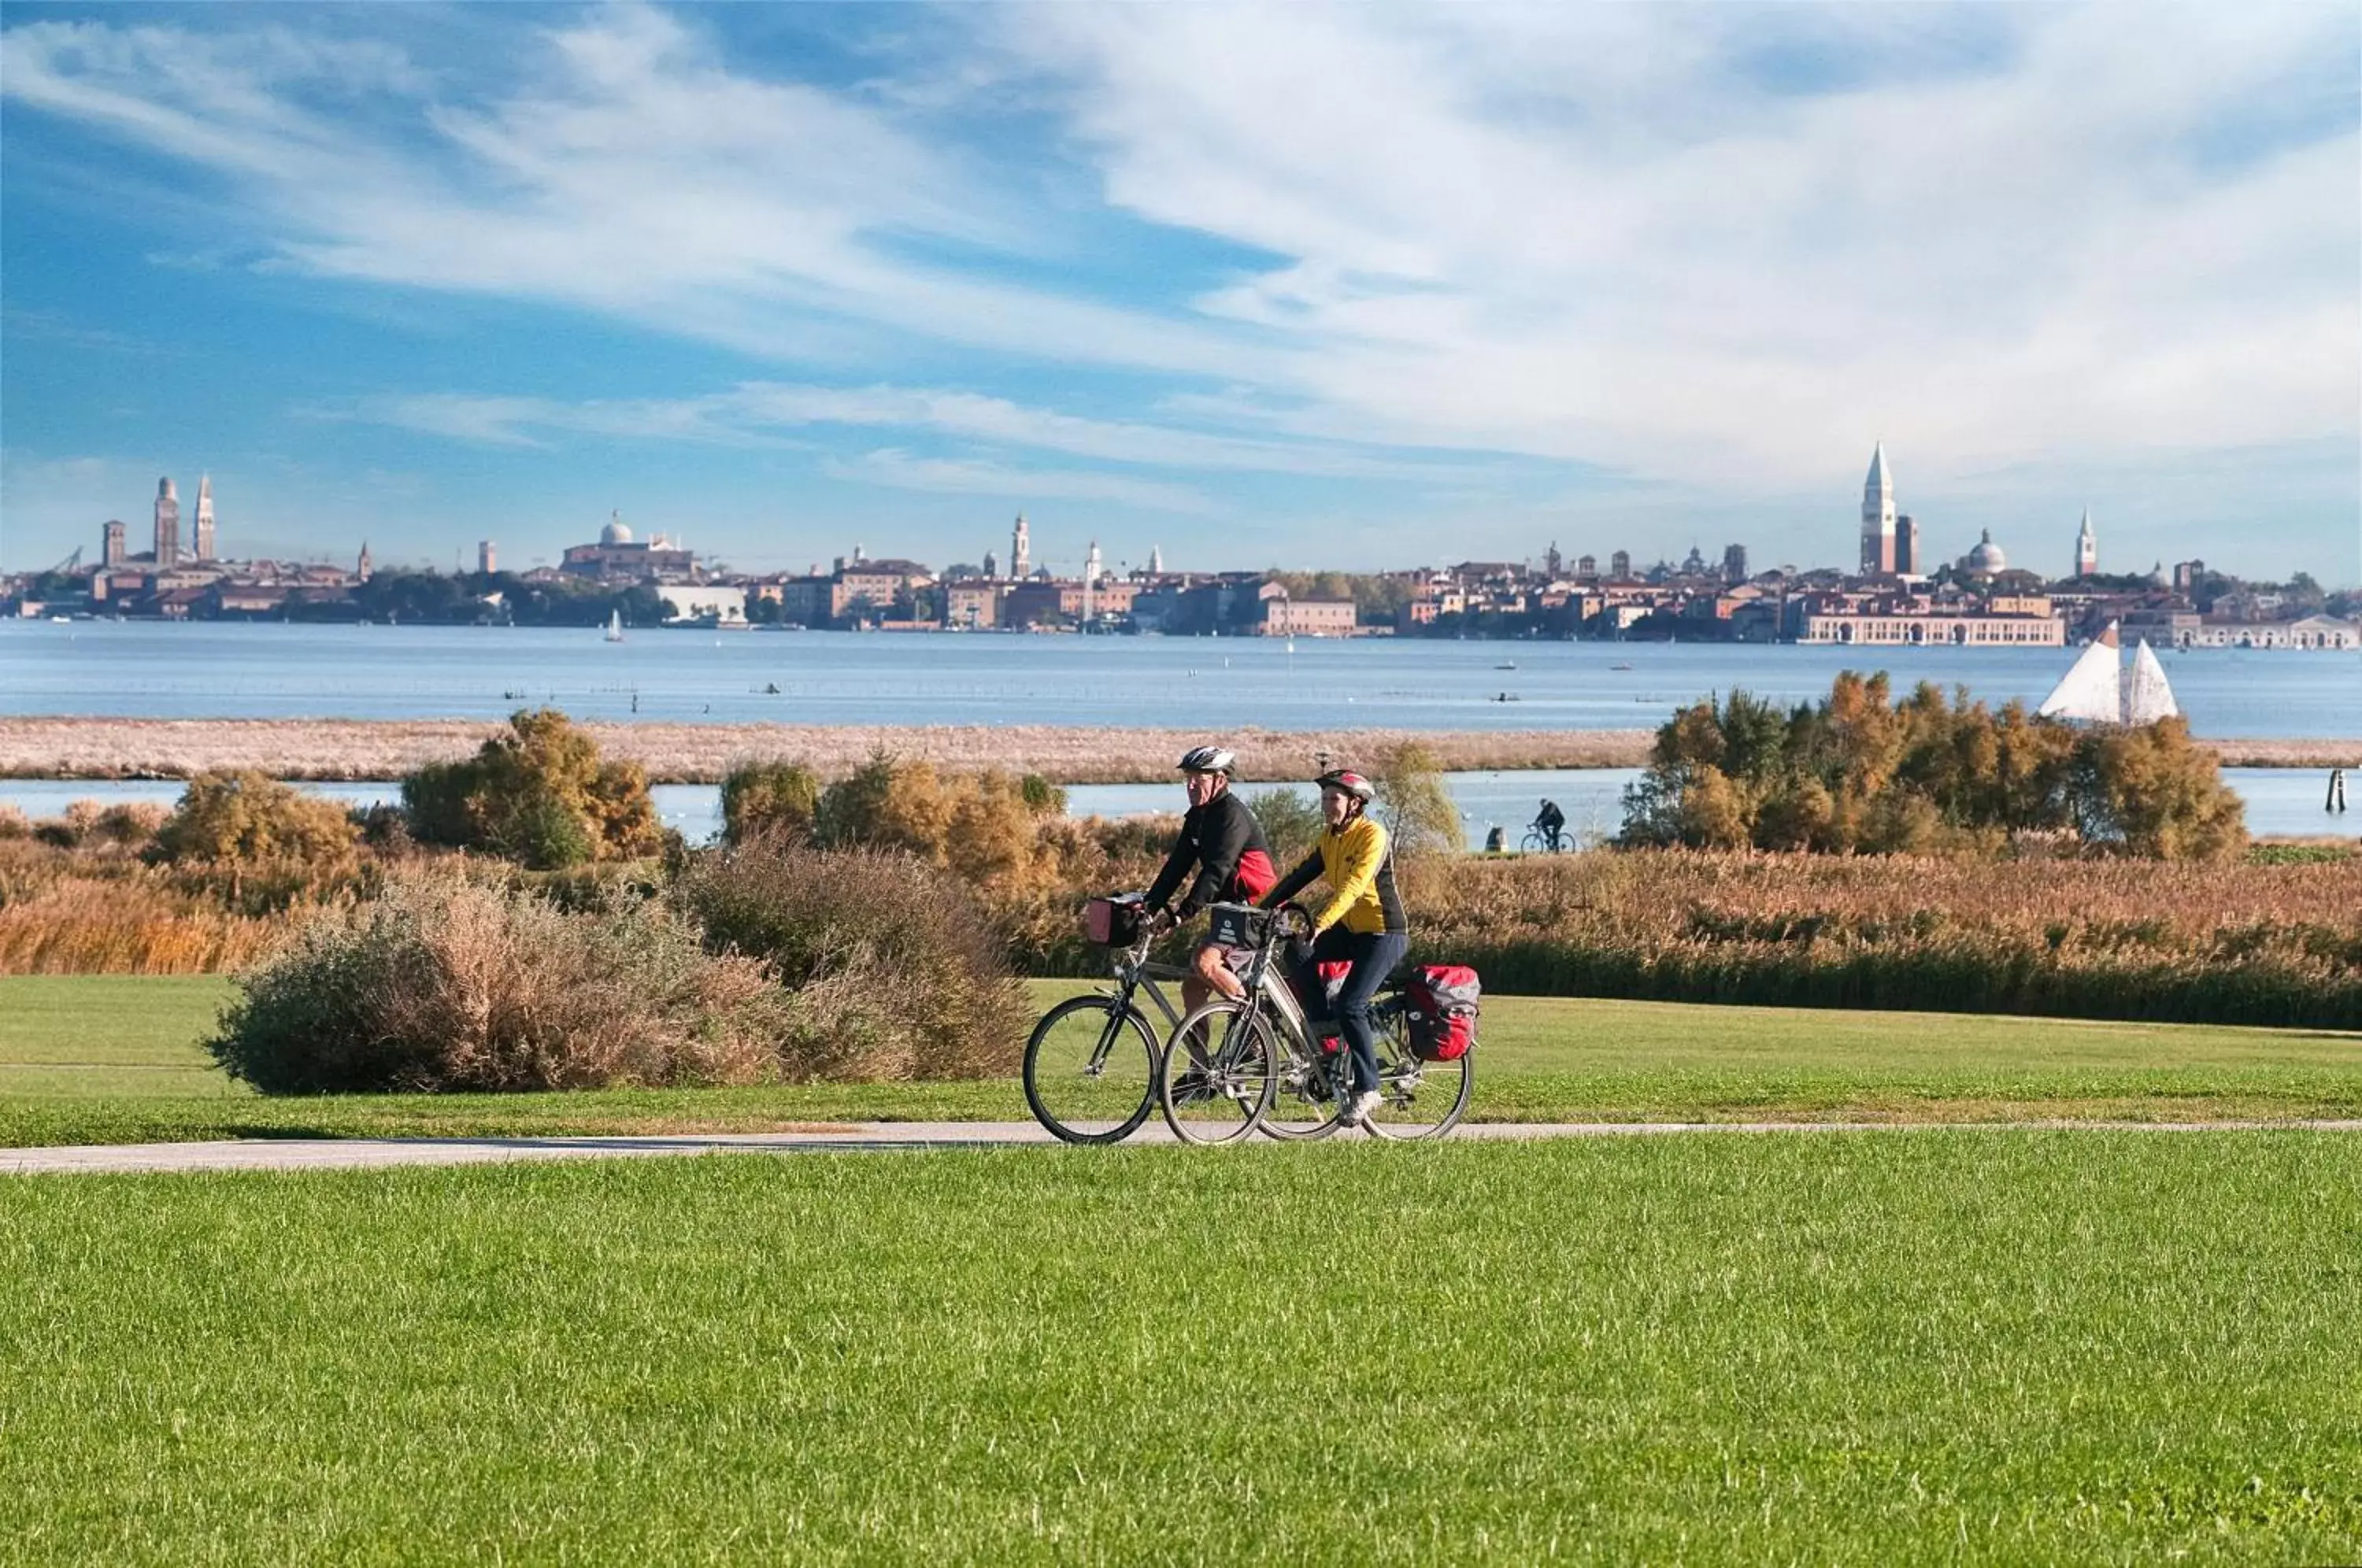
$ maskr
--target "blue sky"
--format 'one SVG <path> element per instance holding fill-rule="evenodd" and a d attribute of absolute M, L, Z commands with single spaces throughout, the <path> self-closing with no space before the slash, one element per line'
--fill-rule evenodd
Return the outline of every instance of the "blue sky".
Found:
<path fill-rule="evenodd" d="M 1026 511 L 1041 560 L 1071 566 L 1093 536 L 1114 561 L 1365 568 L 1628 548 L 1642 560 L 1744 541 L 1757 564 L 1850 562 L 1863 468 L 1878 438 L 1933 549 L 1959 555 L 1987 527 L 2020 561 L 2063 572 L 2085 507 L 2114 570 L 2196 556 L 2253 576 L 2362 577 L 2362 23 L 2352 6 L 46 6 L 0 5 L 0 565 L 46 566 L 119 516 L 142 534 L 156 478 L 213 472 L 226 553 L 442 561 L 490 536 L 515 567 L 590 536 L 611 510 L 746 569 L 797 569 L 849 550 L 975 561 Z"/>

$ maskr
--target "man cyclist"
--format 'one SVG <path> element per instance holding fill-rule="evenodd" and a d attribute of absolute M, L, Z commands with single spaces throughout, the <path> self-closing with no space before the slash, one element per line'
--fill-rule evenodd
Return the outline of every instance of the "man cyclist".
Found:
<path fill-rule="evenodd" d="M 1553 801 L 1545 798 L 1540 801 L 1540 808 L 1536 818 L 1531 825 L 1543 838 L 1550 851 L 1558 852 L 1561 847 L 1561 837 L 1565 823 L 1564 813 Z"/>
<path fill-rule="evenodd" d="M 1190 805 L 1166 861 L 1145 897 L 1145 904 L 1160 930 L 1185 923 L 1215 901 L 1253 902 L 1272 888 L 1277 875 L 1260 826 L 1250 809 L 1230 789 L 1236 756 L 1227 748 L 1206 745 L 1187 751 L 1178 761 Z M 1231 999 L 1242 999 L 1245 989 L 1227 964 L 1229 949 L 1209 941 L 1198 946 L 1182 986 L 1187 1008 L 1195 1010 L 1214 991 Z M 1193 868 L 1197 871 L 1177 908 L 1167 907 Z"/>
<path fill-rule="evenodd" d="M 1383 825 L 1366 814 L 1375 789 L 1365 778 L 1348 769 L 1326 772 L 1318 779 L 1325 829 L 1311 856 L 1264 896 L 1265 906 L 1282 905 L 1319 877 L 1331 889 L 1326 901 L 1305 914 L 1312 942 L 1294 961 L 1299 991 L 1317 1004 L 1323 992 L 1318 971 L 1322 962 L 1349 964 L 1332 1005 L 1340 1033 L 1351 1053 L 1352 1096 L 1341 1121 L 1347 1126 L 1360 1125 L 1381 1103 L 1374 1030 L 1369 1011 L 1373 998 L 1407 950 L 1407 922 L 1395 885 L 1389 838 Z"/>

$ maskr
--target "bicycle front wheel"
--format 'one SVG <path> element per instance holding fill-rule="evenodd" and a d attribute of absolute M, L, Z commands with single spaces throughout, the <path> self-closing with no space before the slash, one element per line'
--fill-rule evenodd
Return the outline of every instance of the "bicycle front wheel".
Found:
<path fill-rule="evenodd" d="M 1325 1042 L 1306 1043 L 1290 1028 L 1272 1030 L 1278 1047 L 1272 1102 L 1259 1126 L 1264 1134 L 1285 1141 L 1308 1141 L 1326 1137 L 1337 1131 L 1343 1108 L 1341 1091 L 1350 1077 L 1350 1065 L 1340 1042 L 1333 1035 Z"/>
<path fill-rule="evenodd" d="M 1519 854 L 1532 854 L 1545 852 L 1551 847 L 1548 839 L 1538 831 L 1529 831 L 1519 841 Z"/>
<path fill-rule="evenodd" d="M 1158 1051 L 1153 1031 L 1137 1010 L 1112 996 L 1077 997 L 1051 1009 L 1034 1027 L 1023 1061 L 1023 1090 L 1034 1116 L 1052 1133 L 1065 1142 L 1086 1144 L 1115 1143 L 1127 1137 L 1145 1121 L 1154 1103 Z"/>
<path fill-rule="evenodd" d="M 1274 1091 L 1276 1054 L 1268 1021 L 1239 1002 L 1215 999 L 1189 1013 L 1175 1029 L 1165 1045 L 1158 1091 L 1164 1117 L 1178 1139 L 1196 1145 L 1232 1143 L 1251 1132 L 1270 1106 Z"/>
<path fill-rule="evenodd" d="M 1385 1009 L 1377 1019 L 1381 1103 L 1363 1123 L 1375 1137 L 1407 1141 L 1441 1137 L 1463 1118 L 1473 1090 L 1473 1048 L 1450 1061 L 1421 1061 L 1411 1048 L 1407 1015 L 1398 1002 Z"/>

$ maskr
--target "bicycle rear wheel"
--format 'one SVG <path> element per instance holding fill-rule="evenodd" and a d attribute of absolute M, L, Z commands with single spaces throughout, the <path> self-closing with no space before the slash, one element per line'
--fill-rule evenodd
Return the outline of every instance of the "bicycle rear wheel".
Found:
<path fill-rule="evenodd" d="M 1375 1137 L 1404 1141 L 1441 1137 L 1463 1117 L 1473 1094 L 1473 1049 L 1451 1061 L 1421 1061 L 1411 1049 L 1407 1017 L 1398 997 L 1375 1013 L 1382 1102 L 1364 1123 Z"/>
<path fill-rule="evenodd" d="M 1220 999 L 1203 1005 L 1181 1021 L 1165 1045 L 1157 1090 L 1164 1117 L 1178 1139 L 1196 1145 L 1233 1143 L 1252 1131 L 1271 1104 L 1275 1086 L 1276 1055 L 1269 1022 L 1240 1003 Z"/>
<path fill-rule="evenodd" d="M 1023 1087 L 1028 1103 L 1037 1121 L 1062 1141 L 1084 1144 L 1115 1143 L 1129 1136 L 1145 1121 L 1154 1103 L 1158 1051 L 1153 1030 L 1137 1010 L 1109 995 L 1078 997 L 1054 1007 L 1038 1021 L 1027 1044 L 1023 1065 Z"/>

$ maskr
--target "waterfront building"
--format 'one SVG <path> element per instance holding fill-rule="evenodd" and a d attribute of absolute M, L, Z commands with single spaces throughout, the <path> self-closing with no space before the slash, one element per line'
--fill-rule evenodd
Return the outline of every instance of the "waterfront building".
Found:
<path fill-rule="evenodd" d="M 1802 613 L 1797 641 L 1804 644 L 1875 646 L 2060 646 L 2065 645 L 2065 623 L 2055 615 L 2007 615 L 1971 612 L 1910 611 L 1899 609 Z"/>
<path fill-rule="evenodd" d="M 493 574 L 496 570 L 496 547 L 494 540 L 480 540 L 478 549 L 478 572 L 486 575 Z"/>
<path fill-rule="evenodd" d="M 1895 545 L 1894 573 L 1903 577 L 1917 577 L 1923 575 L 1920 532 L 1915 518 L 1909 514 L 1903 514 L 1897 518 Z"/>
<path fill-rule="evenodd" d="M 101 569 L 110 569 L 122 565 L 127 558 L 126 537 L 126 525 L 118 520 L 111 520 L 103 525 Z"/>
<path fill-rule="evenodd" d="M 193 541 L 194 556 L 199 562 L 211 562 L 217 558 L 215 513 L 209 474 L 201 474 L 200 490 L 196 500 Z"/>
<path fill-rule="evenodd" d="M 1628 551 L 1618 549 L 1611 554 L 1610 560 L 1609 577 L 1615 580 L 1623 581 L 1631 580 L 1631 558 Z"/>
<path fill-rule="evenodd" d="M 1265 584 L 1261 602 L 1261 620 L 1255 629 L 1263 636 L 1350 637 L 1354 635 L 1357 624 L 1357 610 L 1352 599 L 1296 599 L 1278 582 Z"/>
<path fill-rule="evenodd" d="M 2087 508 L 2083 513 L 2076 545 L 2076 563 L 2074 576 L 2088 577 L 2097 574 L 2097 547 L 2090 513 Z"/>
<path fill-rule="evenodd" d="M 639 540 L 615 513 L 602 528 L 598 543 L 568 547 L 562 553 L 561 569 L 571 575 L 592 577 L 606 580 L 641 582 L 654 580 L 691 578 L 695 570 L 694 554 L 661 533 L 646 541 Z"/>
<path fill-rule="evenodd" d="M 2362 647 L 2362 624 L 2320 613 L 2285 621 L 2253 621 L 2209 613 L 2197 618 L 2196 624 L 2177 639 L 2176 646 L 2349 651 Z"/>
<path fill-rule="evenodd" d="M 1577 580 L 1585 582 L 1596 580 L 1598 575 L 1596 560 L 1593 555 L 1585 554 L 1579 557 L 1576 563 L 1575 576 Z"/>
<path fill-rule="evenodd" d="M 1020 513 L 1016 517 L 1012 532 L 1010 577 L 1014 580 L 1021 581 L 1029 576 L 1031 564 L 1029 524 L 1023 514 Z"/>
<path fill-rule="evenodd" d="M 373 564 L 368 542 L 364 539 L 358 558 L 355 576 L 355 580 L 360 582 L 370 581 L 373 572 Z"/>
<path fill-rule="evenodd" d="M 1865 576 L 1891 576 L 1897 570 L 1896 557 L 1897 518 L 1892 476 L 1886 465 L 1882 440 L 1876 446 L 1865 482 L 1861 512 L 1860 571 Z"/>
<path fill-rule="evenodd" d="M 1723 554 L 1722 577 L 1726 584 L 1735 585 L 1746 581 L 1749 576 L 1747 548 L 1741 544 L 1727 545 Z"/>
<path fill-rule="evenodd" d="M 166 568 L 178 563 L 180 535 L 179 505 L 173 481 L 168 477 L 160 478 L 153 514 L 153 556 L 158 568 Z"/>
<path fill-rule="evenodd" d="M 1148 575 L 1153 578 L 1164 576 L 1164 570 L 1160 545 L 1153 544 L 1148 558 L 1147 569 Z"/>
<path fill-rule="evenodd" d="M 2008 569 L 2006 554 L 1993 540 L 1989 528 L 1981 531 L 1981 541 L 1959 562 L 1959 570 L 1968 575 L 1991 577 Z"/>
<path fill-rule="evenodd" d="M 993 628 L 1000 624 L 999 603 L 1003 589 L 991 580 L 988 557 L 985 580 L 965 580 L 948 584 L 944 591 L 944 625 L 951 627 L 975 630 Z"/>

